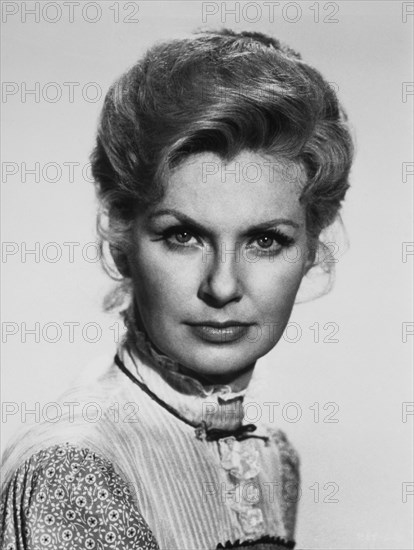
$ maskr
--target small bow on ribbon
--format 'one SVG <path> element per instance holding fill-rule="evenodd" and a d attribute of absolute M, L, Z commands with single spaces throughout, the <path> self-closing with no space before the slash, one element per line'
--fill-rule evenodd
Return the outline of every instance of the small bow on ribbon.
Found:
<path fill-rule="evenodd" d="M 212 428 L 207 428 L 206 423 L 202 421 L 201 425 L 196 428 L 196 437 L 201 440 L 214 441 L 225 438 L 230 437 L 235 437 L 236 440 L 240 441 L 246 439 L 250 437 L 261 439 L 266 442 L 268 441 L 268 437 L 256 435 L 251 435 L 257 428 L 257 426 L 253 424 L 242 425 L 234 430 L 227 430 Z"/>

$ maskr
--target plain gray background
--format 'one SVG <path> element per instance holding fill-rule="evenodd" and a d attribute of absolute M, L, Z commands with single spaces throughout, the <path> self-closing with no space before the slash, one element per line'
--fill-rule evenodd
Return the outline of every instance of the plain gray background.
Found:
<path fill-rule="evenodd" d="M 105 2 L 83 2 L 83 12 L 78 2 L 3 2 L 2 94 L 3 134 L 2 160 L 3 324 L 2 398 L 3 402 L 2 449 L 20 424 L 33 419 L 30 408 L 53 417 L 55 412 L 47 407 L 90 362 L 109 362 L 115 350 L 116 316 L 102 313 L 101 301 L 110 283 L 94 259 L 94 194 L 87 166 L 103 95 L 112 81 L 156 40 L 186 33 L 199 27 L 227 27 L 267 32 L 287 42 L 323 73 L 336 89 L 349 114 L 357 142 L 357 155 L 352 175 L 352 188 L 342 215 L 351 245 L 346 253 L 339 251 L 336 284 L 329 296 L 295 306 L 288 335 L 259 364 L 268 379 L 258 400 L 281 404 L 276 408 L 275 423 L 287 433 L 301 455 L 302 490 L 297 531 L 298 549 L 412 549 L 412 494 L 404 498 L 404 488 L 412 493 L 411 438 L 414 416 L 402 414 L 413 410 L 411 361 L 412 331 L 410 278 L 414 256 L 403 256 L 404 248 L 412 251 L 411 208 L 413 176 L 406 173 L 412 164 L 411 120 L 413 108 L 411 39 L 413 3 L 393 1 L 287 2 Z M 23 333 L 37 327 L 38 335 Z"/>

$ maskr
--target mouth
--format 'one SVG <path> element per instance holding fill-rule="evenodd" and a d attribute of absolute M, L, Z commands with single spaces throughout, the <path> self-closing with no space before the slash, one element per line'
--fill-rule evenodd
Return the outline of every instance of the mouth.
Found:
<path fill-rule="evenodd" d="M 216 344 L 228 344 L 239 340 L 247 335 L 251 323 L 246 323 L 233 320 L 220 323 L 218 322 L 208 321 L 200 323 L 188 323 L 192 331 L 196 336 L 204 341 Z"/>

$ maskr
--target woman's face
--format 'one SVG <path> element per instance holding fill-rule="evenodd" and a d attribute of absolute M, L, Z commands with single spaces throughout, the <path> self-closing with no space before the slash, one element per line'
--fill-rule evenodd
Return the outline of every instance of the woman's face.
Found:
<path fill-rule="evenodd" d="M 202 153 L 187 158 L 172 172 L 163 200 L 136 218 L 131 249 L 128 259 L 141 321 L 150 338 L 158 349 L 204 379 L 213 382 L 235 380 L 253 367 L 256 360 L 271 350 L 281 337 L 289 318 L 298 288 L 309 264 L 304 207 L 299 201 L 304 175 L 299 168 L 293 173 L 283 165 L 256 153 L 245 151 L 228 164 L 212 153 Z"/>

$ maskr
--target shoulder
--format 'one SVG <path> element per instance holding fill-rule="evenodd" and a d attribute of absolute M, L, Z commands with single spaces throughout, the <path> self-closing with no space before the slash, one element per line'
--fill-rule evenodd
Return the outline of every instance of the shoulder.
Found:
<path fill-rule="evenodd" d="M 299 473 L 300 464 L 300 460 L 299 455 L 295 448 L 289 440 L 286 434 L 281 430 L 267 427 L 267 431 L 269 439 L 276 445 L 281 459 L 282 465 L 295 471 Z"/>
<path fill-rule="evenodd" d="M 267 431 L 269 439 L 276 445 L 280 463 L 282 498 L 282 505 L 285 525 L 289 538 L 293 539 L 295 528 L 298 503 L 301 496 L 300 477 L 300 459 L 296 450 L 283 431 L 268 427 Z"/>
<path fill-rule="evenodd" d="M 156 549 L 158 546 L 148 526 L 138 510 L 132 495 L 134 488 L 121 478 L 109 461 L 85 448 L 64 444 L 50 447 L 37 452 L 24 462 L 14 473 L 1 498 L 1 504 L 4 509 L 4 548 L 36 548 L 46 546 L 51 549 L 110 548 Z"/>
<path fill-rule="evenodd" d="M 298 453 L 296 449 L 292 444 L 286 434 L 281 430 L 269 428 L 268 432 L 270 438 L 277 446 L 282 466 L 286 469 L 296 473 L 299 477 L 300 462 L 300 458 Z"/>

